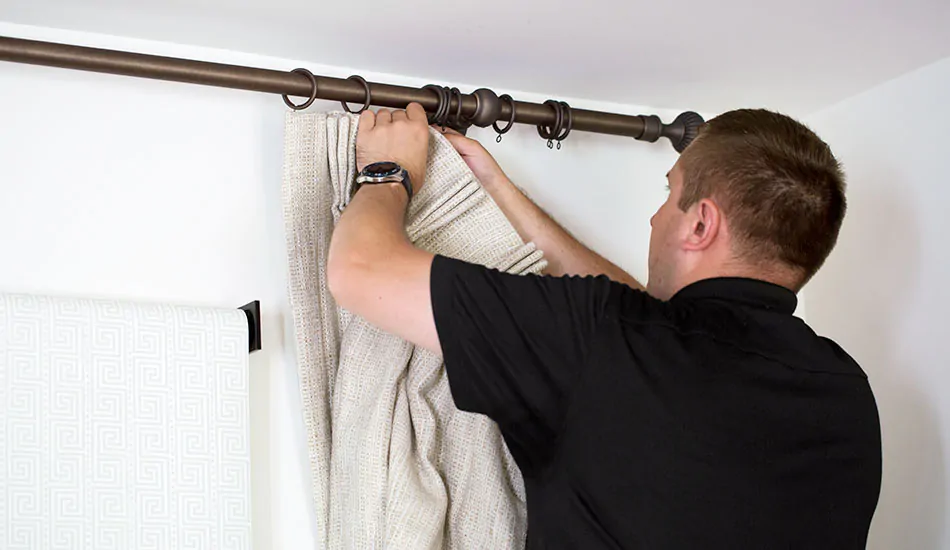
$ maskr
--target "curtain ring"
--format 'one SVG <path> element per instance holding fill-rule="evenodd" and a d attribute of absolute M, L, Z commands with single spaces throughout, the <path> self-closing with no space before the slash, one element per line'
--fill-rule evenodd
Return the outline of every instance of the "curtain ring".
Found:
<path fill-rule="evenodd" d="M 451 108 L 451 92 L 449 88 L 444 86 L 439 88 L 441 96 L 440 101 L 441 101 L 439 114 L 436 118 L 436 124 L 441 127 L 442 132 L 444 132 L 449 120 Z"/>
<path fill-rule="evenodd" d="M 295 104 L 289 99 L 287 94 L 283 94 L 282 98 L 285 104 L 291 109 L 296 111 L 308 108 L 315 100 L 317 98 L 318 90 L 316 78 L 307 68 L 297 68 L 289 72 L 303 74 L 310 80 L 312 88 L 309 99 L 299 105 Z"/>
<path fill-rule="evenodd" d="M 540 124 L 536 127 L 540 137 L 547 140 L 548 149 L 553 148 L 553 139 L 561 132 L 562 120 L 563 116 L 561 106 L 556 100 L 551 99 L 544 102 L 544 105 L 547 105 L 553 108 L 555 112 L 555 121 L 553 125 L 547 126 Z"/>
<path fill-rule="evenodd" d="M 427 120 L 429 124 L 437 124 L 441 121 L 444 128 L 444 118 L 448 111 L 448 103 L 446 95 L 446 89 L 434 84 L 430 84 L 423 87 L 423 89 L 432 91 L 437 95 L 439 102 L 435 112 L 427 115 Z"/>
<path fill-rule="evenodd" d="M 555 137 L 557 144 L 557 149 L 561 150 L 561 143 L 571 132 L 573 120 L 572 111 L 571 107 L 565 101 L 560 101 L 559 106 L 563 109 L 564 115 L 564 132 Z"/>
<path fill-rule="evenodd" d="M 562 108 L 559 102 L 550 98 L 544 104 L 552 107 L 555 112 L 555 123 L 551 127 L 540 124 L 537 127 L 538 132 L 540 137 L 547 140 L 547 145 L 549 149 L 554 148 L 554 140 L 561 132 L 563 120 L 563 115 Z"/>
<path fill-rule="evenodd" d="M 463 113 L 463 94 L 457 87 L 452 87 L 449 93 L 449 103 L 450 107 L 453 97 L 457 102 L 454 112 L 449 118 L 448 123 L 451 128 L 465 136 L 467 131 L 472 125 L 472 117 L 466 117 Z M 476 101 L 476 113 L 479 104 L 479 100 L 478 96 L 474 96 Z"/>
<path fill-rule="evenodd" d="M 496 120 L 492 123 L 492 127 L 498 134 L 495 141 L 499 143 L 502 141 L 502 135 L 508 132 L 514 124 L 516 113 L 515 103 L 512 97 L 508 94 L 499 95 L 499 101 L 507 101 L 510 106 L 510 115 L 506 125 L 502 128 L 500 128 Z"/>
<path fill-rule="evenodd" d="M 427 121 L 430 125 L 434 123 L 436 119 L 438 114 L 441 110 L 442 106 L 442 97 L 441 92 L 438 86 L 431 84 L 423 86 L 423 89 L 433 91 L 436 95 L 439 101 L 439 103 L 434 113 L 427 113 Z"/>
<path fill-rule="evenodd" d="M 451 101 L 452 93 L 449 87 L 443 87 L 441 88 L 444 100 L 444 108 L 438 123 L 442 131 L 444 132 L 447 125 L 449 124 L 451 112 Z"/>
<path fill-rule="evenodd" d="M 341 101 L 341 104 L 344 110 L 348 113 L 358 115 L 367 110 L 368 110 L 371 104 L 371 92 L 369 84 L 364 78 L 358 75 L 352 75 L 347 78 L 347 80 L 353 80 L 361 83 L 365 91 L 365 96 L 363 105 L 359 110 L 355 112 L 351 110 L 346 101 Z"/>
<path fill-rule="evenodd" d="M 449 124 L 460 127 L 463 123 L 462 116 L 462 95 L 460 91 L 457 87 L 451 87 L 449 94 L 449 106 L 451 110 L 451 102 L 453 98 L 457 100 L 457 105 L 454 113 L 448 120 Z"/>

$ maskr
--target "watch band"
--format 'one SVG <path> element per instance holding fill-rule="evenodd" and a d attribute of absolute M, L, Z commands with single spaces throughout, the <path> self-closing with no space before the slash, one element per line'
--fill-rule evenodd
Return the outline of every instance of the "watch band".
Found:
<path fill-rule="evenodd" d="M 363 185 L 368 184 L 400 183 L 407 192 L 407 198 L 410 202 L 413 196 L 413 191 L 410 177 L 408 171 L 401 169 L 399 173 L 380 177 L 375 177 L 361 173 L 356 179 L 353 194 L 355 194 Z"/>

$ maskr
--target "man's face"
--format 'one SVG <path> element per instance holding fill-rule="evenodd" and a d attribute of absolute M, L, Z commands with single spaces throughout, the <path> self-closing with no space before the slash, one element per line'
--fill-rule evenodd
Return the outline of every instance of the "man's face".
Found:
<path fill-rule="evenodd" d="M 680 244 L 686 213 L 681 210 L 678 205 L 682 193 L 683 177 L 681 168 L 676 163 L 667 176 L 669 191 L 667 199 L 660 207 L 650 220 L 652 226 L 648 259 L 649 272 L 647 290 L 654 297 L 665 300 L 669 299 L 675 292 L 678 282 L 677 273 L 681 258 Z"/>

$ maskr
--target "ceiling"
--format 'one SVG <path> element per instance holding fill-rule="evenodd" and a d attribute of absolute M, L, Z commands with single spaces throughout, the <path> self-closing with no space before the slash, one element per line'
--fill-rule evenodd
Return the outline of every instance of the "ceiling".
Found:
<path fill-rule="evenodd" d="M 950 55 L 950 0 L 805 0 L 778 2 L 755 0 L 683 0 L 678 2 L 631 0 L 485 0 L 462 2 L 447 0 L 356 0 L 331 2 L 310 0 L 0 0 L 0 21 L 212 47 L 426 78 L 435 81 L 469 82 L 494 88 L 655 107 L 686 108 L 712 113 L 740 106 L 766 106 L 802 116 L 880 83 Z"/>

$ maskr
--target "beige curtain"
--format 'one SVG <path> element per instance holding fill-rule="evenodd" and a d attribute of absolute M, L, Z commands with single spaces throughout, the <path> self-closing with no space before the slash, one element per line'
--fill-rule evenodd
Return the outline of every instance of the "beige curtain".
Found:
<path fill-rule="evenodd" d="M 284 213 L 288 248 L 289 284 L 306 429 L 308 437 L 320 548 L 457 549 L 524 548 L 526 517 L 522 479 L 495 425 L 485 417 L 456 410 L 441 358 L 384 332 L 336 307 L 326 287 L 326 260 L 332 230 L 347 203 L 355 171 L 355 140 L 358 118 L 342 113 L 288 113 L 285 126 Z M 515 273 L 538 273 L 545 267 L 540 252 L 522 241 L 444 137 L 432 131 L 425 185 L 412 201 L 407 218 L 408 237 L 422 249 Z"/>

